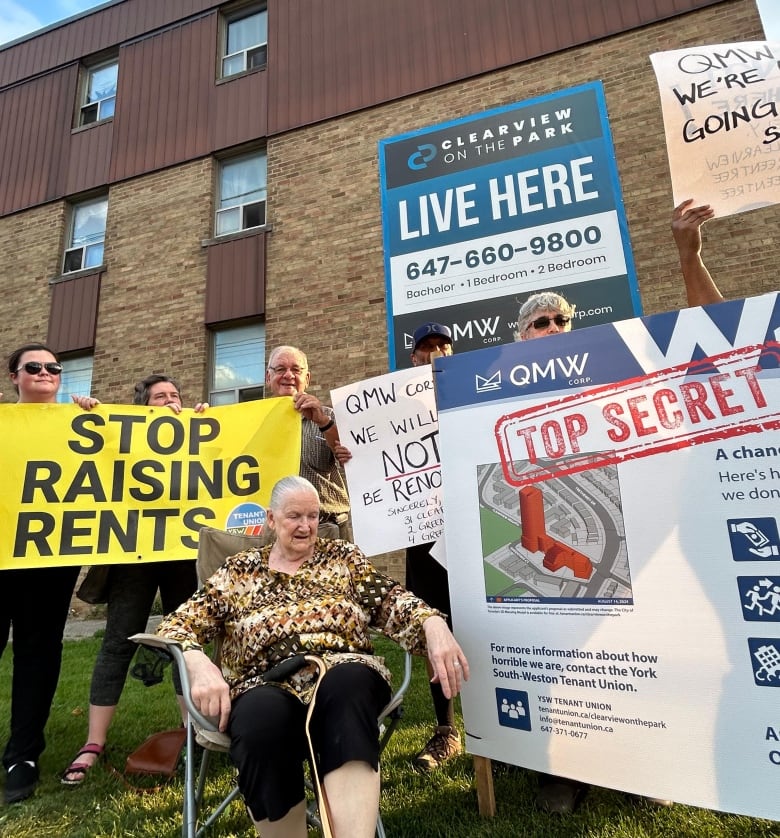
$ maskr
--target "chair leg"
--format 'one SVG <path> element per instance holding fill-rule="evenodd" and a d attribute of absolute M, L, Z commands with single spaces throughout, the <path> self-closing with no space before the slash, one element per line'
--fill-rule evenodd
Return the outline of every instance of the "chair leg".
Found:
<path fill-rule="evenodd" d="M 188 718 L 187 727 L 185 762 L 185 770 L 182 821 L 182 838 L 195 838 L 197 815 L 197 806 L 195 797 L 194 780 L 195 743 L 194 727 Z"/>

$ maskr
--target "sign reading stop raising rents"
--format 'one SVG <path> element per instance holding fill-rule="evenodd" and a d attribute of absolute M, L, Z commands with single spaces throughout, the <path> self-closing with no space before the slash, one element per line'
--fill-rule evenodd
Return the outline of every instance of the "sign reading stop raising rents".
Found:
<path fill-rule="evenodd" d="M 454 626 L 470 662 L 471 676 L 462 693 L 467 745 L 472 753 L 633 793 L 773 819 L 780 819 L 780 721 L 777 714 L 780 674 L 780 294 L 770 295 L 621 322 L 435 360 L 447 556 Z"/>
<path fill-rule="evenodd" d="M 710 203 L 719 217 L 780 202 L 780 42 L 746 42 L 692 47 L 650 55 L 659 85 L 675 204 L 692 197 L 697 204 Z"/>
<path fill-rule="evenodd" d="M 301 420 L 288 397 L 208 409 L 199 415 L 188 409 L 177 415 L 164 408 L 104 404 L 86 412 L 73 405 L 0 405 L 0 431 L 5 442 L 0 453 L 3 490 L 0 500 L 0 569 L 82 564 L 130 563 L 192 558 L 196 555 L 199 527 L 212 525 L 235 533 L 258 534 L 263 530 L 270 491 L 278 478 L 299 472 Z"/>

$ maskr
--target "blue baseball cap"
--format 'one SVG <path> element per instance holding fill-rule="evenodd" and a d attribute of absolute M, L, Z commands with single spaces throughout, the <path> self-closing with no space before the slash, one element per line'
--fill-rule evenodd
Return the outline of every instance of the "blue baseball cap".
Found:
<path fill-rule="evenodd" d="M 430 336 L 437 336 L 443 338 L 447 343 L 452 344 L 452 333 L 449 327 L 435 322 L 428 322 L 418 327 L 413 334 L 413 340 L 414 342 L 413 351 L 415 351 L 420 343 L 426 338 Z"/>

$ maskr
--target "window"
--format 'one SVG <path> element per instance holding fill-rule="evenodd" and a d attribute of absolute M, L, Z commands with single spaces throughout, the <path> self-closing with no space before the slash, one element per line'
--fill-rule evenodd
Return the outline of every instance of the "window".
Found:
<path fill-rule="evenodd" d="M 222 161 L 220 165 L 219 184 L 219 207 L 216 214 L 215 235 L 219 236 L 237 232 L 246 229 L 265 225 L 265 219 L 267 162 L 266 155 L 263 151 Z"/>
<path fill-rule="evenodd" d="M 80 111 L 79 125 L 84 126 L 106 119 L 114 115 L 118 72 L 118 60 L 96 66 L 87 70 L 85 74 L 84 94 Z"/>
<path fill-rule="evenodd" d="M 61 383 L 56 400 L 60 403 L 71 403 L 71 395 L 90 395 L 93 367 L 93 357 L 89 355 L 73 358 L 61 359 L 63 370 L 61 374 Z"/>
<path fill-rule="evenodd" d="M 93 267 L 97 267 L 103 264 L 104 243 L 108 202 L 108 198 L 104 197 L 73 205 L 71 217 L 71 229 L 64 258 L 63 273 L 67 273 Z"/>
<path fill-rule="evenodd" d="M 212 336 L 212 377 L 209 402 L 215 406 L 262 399 L 265 376 L 265 331 L 263 322 L 216 331 Z"/>
<path fill-rule="evenodd" d="M 222 78 L 227 77 L 266 65 L 267 61 L 267 11 L 261 10 L 226 19 L 225 34 L 225 46 L 222 61 Z"/>

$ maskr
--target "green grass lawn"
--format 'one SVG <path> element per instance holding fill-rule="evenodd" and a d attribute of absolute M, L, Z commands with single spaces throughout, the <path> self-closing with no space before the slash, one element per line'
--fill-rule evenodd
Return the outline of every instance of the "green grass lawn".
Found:
<path fill-rule="evenodd" d="M 577 814 L 563 817 L 543 814 L 534 808 L 535 774 L 523 769 L 494 764 L 497 816 L 489 820 L 479 817 L 470 756 L 463 755 L 430 776 L 415 772 L 409 762 L 429 736 L 432 714 L 423 661 L 417 660 L 402 724 L 396 732 L 383 759 L 383 818 L 389 838 L 494 836 L 498 838 L 625 838 L 637 836 L 664 838 L 762 838 L 780 835 L 780 823 L 724 814 L 680 805 L 667 809 L 636 802 L 620 793 L 598 788 L 592 788 Z M 92 771 L 81 788 L 72 789 L 61 786 L 58 776 L 85 740 L 89 679 L 99 643 L 98 639 L 66 642 L 62 676 L 47 731 L 48 746 L 41 760 L 42 783 L 34 796 L 24 803 L 0 808 L 0 836 L 7 838 L 171 838 L 180 835 L 181 781 L 176 779 L 155 793 L 139 794 L 131 790 L 103 764 Z M 126 757 L 149 733 L 176 726 L 178 717 L 169 675 L 164 684 L 149 689 L 129 678 L 110 737 L 108 761 L 121 771 Z M 254 833 L 241 805 L 236 802 L 210 834 L 218 838 L 250 838 Z M 10 695 L 10 649 L 0 663 L 0 740 L 7 736 Z M 226 760 L 207 790 L 211 797 L 228 788 L 233 774 Z M 383 642 L 381 651 L 396 660 L 396 650 Z"/>

